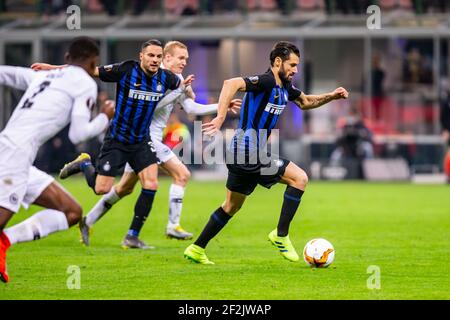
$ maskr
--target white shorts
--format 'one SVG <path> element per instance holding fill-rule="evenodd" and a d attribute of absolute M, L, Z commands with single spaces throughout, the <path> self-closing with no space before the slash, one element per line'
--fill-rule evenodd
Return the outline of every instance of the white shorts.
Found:
<path fill-rule="evenodd" d="M 28 208 L 36 199 L 48 185 L 52 183 L 54 179 L 50 176 L 34 167 L 30 163 L 30 157 L 28 153 L 18 148 L 6 138 L 0 136 L 0 206 L 9 210 L 15 213 L 19 211 L 21 204 Z"/>
<path fill-rule="evenodd" d="M 33 166 L 29 170 L 29 177 L 27 185 L 27 189 L 24 197 L 22 201 L 22 206 L 26 209 L 28 209 L 30 205 L 34 203 L 35 201 L 42 193 L 48 186 L 54 182 L 54 178 L 48 174 L 44 172 Z"/>
<path fill-rule="evenodd" d="M 176 156 L 170 148 L 166 145 L 160 141 L 152 141 L 152 143 L 155 149 L 156 155 L 158 159 L 158 164 L 165 163 Z M 130 165 L 127 163 L 125 167 L 124 172 L 134 172 Z"/>

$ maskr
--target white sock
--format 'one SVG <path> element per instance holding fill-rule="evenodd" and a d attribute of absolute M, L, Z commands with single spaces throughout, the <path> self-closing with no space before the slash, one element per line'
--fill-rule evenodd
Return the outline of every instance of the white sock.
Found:
<path fill-rule="evenodd" d="M 115 190 L 114 186 L 111 190 L 100 199 L 87 215 L 86 220 L 86 224 L 90 227 L 96 223 L 112 206 L 120 200 L 120 198 L 115 191 Z"/>
<path fill-rule="evenodd" d="M 67 230 L 69 227 L 66 216 L 63 212 L 51 209 L 46 209 L 38 212 L 29 218 L 11 227 L 4 230 L 11 243 L 12 244 L 40 239 L 45 237 L 50 234 L 58 231 Z"/>
<path fill-rule="evenodd" d="M 180 221 L 182 208 L 182 204 L 184 193 L 185 188 L 181 186 L 175 184 L 171 184 L 169 192 L 169 219 L 168 223 L 167 228 L 173 228 L 180 225 Z"/>

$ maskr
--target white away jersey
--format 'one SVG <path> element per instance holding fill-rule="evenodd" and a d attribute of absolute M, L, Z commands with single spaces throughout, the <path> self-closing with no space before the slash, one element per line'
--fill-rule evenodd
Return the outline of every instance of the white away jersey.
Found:
<path fill-rule="evenodd" d="M 150 134 L 152 141 L 162 141 L 164 128 L 166 127 L 171 113 L 174 107 L 177 102 L 177 100 L 161 108 L 155 110 L 150 126 Z M 184 77 L 180 74 L 175 74 L 180 78 L 183 83 Z M 165 69 L 162 63 L 161 68 Z M 171 92 L 169 91 L 165 94 L 167 95 Z M 182 93 L 180 90 L 180 95 Z"/>
<path fill-rule="evenodd" d="M 48 71 L 35 72 L 25 68 L 0 66 L 0 83 L 17 87 L 28 88 L 17 106 L 1 135 L 7 137 L 14 145 L 23 150 L 30 156 L 29 160 L 33 161 L 40 146 L 66 126 L 71 120 L 85 118 L 89 121 L 92 108 L 97 98 L 97 85 L 84 69 L 74 66 Z M 105 115 L 102 120 L 104 129 L 108 123 Z M 75 139 L 70 139 L 75 143 L 80 142 Z"/>

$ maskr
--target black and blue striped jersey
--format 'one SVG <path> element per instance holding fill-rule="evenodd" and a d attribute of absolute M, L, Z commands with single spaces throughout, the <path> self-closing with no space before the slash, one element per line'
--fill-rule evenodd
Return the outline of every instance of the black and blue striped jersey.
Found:
<path fill-rule="evenodd" d="M 265 145 L 271 133 L 288 102 L 296 99 L 300 96 L 302 92 L 290 83 L 286 83 L 281 86 L 277 85 L 273 72 L 269 69 L 267 72 L 261 75 L 243 78 L 246 84 L 246 93 L 243 99 L 240 115 L 239 126 L 231 142 L 230 149 L 234 154 L 248 155 L 258 151 L 260 147 Z"/>
<path fill-rule="evenodd" d="M 163 97 L 168 90 L 173 90 L 179 87 L 181 80 L 173 73 L 168 70 L 159 68 L 157 73 L 152 76 L 148 76 L 140 66 L 138 61 L 129 60 L 121 63 L 99 67 L 99 76 L 102 81 L 117 83 L 116 96 L 116 109 L 114 117 L 111 122 L 109 133 L 112 138 L 127 144 L 133 144 L 141 142 L 149 138 L 149 129 L 152 117 L 157 104 Z"/>

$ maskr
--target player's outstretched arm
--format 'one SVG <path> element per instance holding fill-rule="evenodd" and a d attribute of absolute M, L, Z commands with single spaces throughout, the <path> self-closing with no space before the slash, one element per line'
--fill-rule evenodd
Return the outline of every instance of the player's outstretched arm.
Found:
<path fill-rule="evenodd" d="M 91 116 L 91 106 L 86 105 L 85 95 L 81 98 L 76 99 L 73 109 L 71 119 L 71 124 L 69 130 L 69 138 L 73 144 L 77 144 L 87 140 L 96 136 L 103 132 L 108 127 L 109 121 L 114 116 L 115 106 L 114 101 L 110 100 L 105 101 L 101 108 L 101 112 L 94 119 L 90 120 Z"/>
<path fill-rule="evenodd" d="M 307 110 L 317 108 L 331 101 L 341 99 L 346 99 L 349 95 L 346 89 L 339 87 L 332 92 L 318 95 L 306 95 L 303 93 L 293 102 L 297 105 L 303 110 Z"/>
<path fill-rule="evenodd" d="M 64 68 L 68 66 L 67 64 L 63 65 L 51 65 L 51 64 L 36 62 L 38 63 L 33 63 L 30 68 L 35 71 L 42 71 L 59 69 Z M 94 77 L 99 77 L 99 67 L 96 67 L 94 74 Z"/>
<path fill-rule="evenodd" d="M 37 71 L 45 71 L 59 69 L 69 66 L 67 64 L 63 65 L 54 65 L 45 63 L 37 62 L 38 63 L 33 63 L 30 67 L 32 70 Z"/>
<path fill-rule="evenodd" d="M 221 127 L 226 118 L 228 108 L 233 98 L 237 91 L 241 90 L 242 91 L 246 89 L 246 84 L 243 78 L 239 77 L 226 80 L 224 82 L 219 98 L 217 116 L 210 122 L 202 125 L 202 131 L 207 135 L 213 135 L 220 130 Z"/>
<path fill-rule="evenodd" d="M 180 86 L 176 89 L 167 93 L 166 94 L 158 103 L 155 109 L 155 112 L 160 109 L 167 106 L 168 105 L 173 103 L 178 99 L 182 99 L 189 89 L 192 91 L 191 85 L 195 78 L 194 75 L 189 75 L 184 81 L 180 83 Z"/>
<path fill-rule="evenodd" d="M 196 99 L 196 95 L 191 86 L 187 86 L 185 91 L 187 98 L 190 98 L 195 101 Z"/>
<path fill-rule="evenodd" d="M 185 96 L 180 98 L 180 102 L 187 114 L 192 115 L 196 115 L 200 116 L 214 114 L 218 111 L 218 103 L 212 104 L 201 104 L 196 102 L 192 99 Z M 242 99 L 232 99 L 228 107 L 228 111 L 229 110 L 236 114 L 239 110 L 242 103 Z"/>
<path fill-rule="evenodd" d="M 182 96 L 184 95 L 184 88 L 180 88 L 182 87 L 179 88 L 168 93 L 159 101 L 155 109 L 155 112 L 160 109 L 165 107 L 168 105 L 173 103 Z"/>
<path fill-rule="evenodd" d="M 36 73 L 28 68 L 21 67 L 5 66 L 0 66 L 0 85 L 5 85 L 17 89 L 22 90 L 26 90 L 33 79 L 36 75 Z"/>

